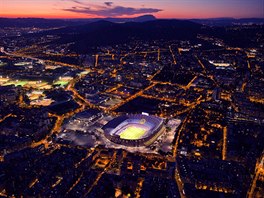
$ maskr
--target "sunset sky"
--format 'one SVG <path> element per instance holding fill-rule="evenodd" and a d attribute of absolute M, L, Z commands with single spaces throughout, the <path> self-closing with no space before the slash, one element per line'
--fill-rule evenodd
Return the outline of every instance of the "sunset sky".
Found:
<path fill-rule="evenodd" d="M 152 14 L 159 18 L 208 18 L 225 17 L 244 18 L 253 17 L 264 18 L 264 0 L 0 0 L 0 17 L 32 17 L 55 18 L 86 18 L 109 17 L 132 17 L 147 14 Z"/>

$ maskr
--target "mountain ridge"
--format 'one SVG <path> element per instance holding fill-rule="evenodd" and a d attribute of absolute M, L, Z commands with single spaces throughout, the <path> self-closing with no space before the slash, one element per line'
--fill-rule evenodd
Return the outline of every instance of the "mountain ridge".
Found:
<path fill-rule="evenodd" d="M 75 43 L 72 50 L 81 52 L 87 50 L 87 46 L 94 46 L 114 44 L 122 43 L 131 41 L 135 40 L 141 40 L 172 39 L 191 39 L 196 38 L 197 35 L 201 30 L 202 25 L 190 21 L 184 20 L 174 20 L 159 19 L 151 21 L 141 22 L 114 23 L 107 21 L 103 20 L 91 23 L 84 25 L 61 28 L 59 29 L 47 32 L 45 34 L 57 35 L 62 38 L 57 42 L 64 43 Z"/>
<path fill-rule="evenodd" d="M 49 28 L 56 27 L 71 26 L 80 25 L 98 21 L 103 20 L 104 20 L 115 23 L 136 22 L 143 22 L 147 21 L 156 20 L 156 19 L 157 18 L 152 15 L 143 15 L 138 17 L 130 18 L 102 18 L 78 19 L 56 19 L 36 18 L 8 18 L 0 17 L 0 28 L 9 27 L 21 27 L 21 28 L 26 27 L 30 27 Z"/>
<path fill-rule="evenodd" d="M 31 18 L 33 17 L 25 18 L 12 18 L 0 17 L 0 28 L 9 27 L 29 27 L 48 28 L 59 27 L 72 26 L 76 26 L 80 25 L 99 21 L 104 20 L 115 23 L 140 22 L 144 22 L 158 20 L 164 20 L 156 18 L 154 15 L 143 15 L 138 17 L 126 18 L 95 18 L 73 19 L 58 19 L 36 18 Z M 186 20 L 205 25 L 218 26 L 230 26 L 236 24 L 251 23 L 260 24 L 264 24 L 264 18 L 241 18 L 239 19 L 227 17 L 220 17 L 218 18 L 213 18 L 201 19 L 197 18 L 189 19 L 174 19 L 177 20 Z M 173 19 L 164 19 L 167 20 L 175 20 Z"/>

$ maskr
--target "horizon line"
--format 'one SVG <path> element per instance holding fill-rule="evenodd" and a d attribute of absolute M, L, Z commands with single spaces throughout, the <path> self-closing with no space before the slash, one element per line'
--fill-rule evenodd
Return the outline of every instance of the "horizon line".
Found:
<path fill-rule="evenodd" d="M 102 17 L 84 18 L 69 18 L 51 17 L 10 17 L 0 16 L 0 18 L 13 19 L 49 19 L 66 20 L 74 20 L 78 19 L 80 20 L 102 19 L 132 19 L 141 17 L 146 16 L 152 16 L 156 19 L 166 19 L 171 20 L 169 19 L 187 20 L 193 20 L 197 19 L 200 20 L 205 19 L 203 20 L 210 19 L 237 19 L 235 20 L 244 19 L 264 19 L 264 17 L 224 17 L 200 18 L 176 18 L 156 17 L 153 15 L 141 15 L 143 16 L 133 17 Z"/>

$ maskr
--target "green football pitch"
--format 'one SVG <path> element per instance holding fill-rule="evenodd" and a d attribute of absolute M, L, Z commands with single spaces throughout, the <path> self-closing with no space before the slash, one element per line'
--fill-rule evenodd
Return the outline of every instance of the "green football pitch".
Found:
<path fill-rule="evenodd" d="M 122 139 L 131 140 L 135 140 L 139 139 L 145 134 L 146 130 L 146 129 L 138 127 L 132 126 L 131 126 L 127 128 L 120 134 L 120 138 Z"/>

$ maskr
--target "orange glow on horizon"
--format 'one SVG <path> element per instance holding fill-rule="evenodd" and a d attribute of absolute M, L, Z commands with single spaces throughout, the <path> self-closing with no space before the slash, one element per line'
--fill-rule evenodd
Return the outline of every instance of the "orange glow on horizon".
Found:
<path fill-rule="evenodd" d="M 74 14 L 70 15 L 66 15 L 50 14 L 45 15 L 43 14 L 6 14 L 4 15 L 0 15 L 0 17 L 7 18 L 39 18 L 56 19 L 69 19 L 73 18 L 71 19 L 80 18 L 103 18 L 101 17 L 93 16 L 89 16 L 73 15 Z"/>
<path fill-rule="evenodd" d="M 52 13 L 48 14 L 34 14 L 16 13 L 10 13 L 6 14 L 0 14 L 0 17 L 7 18 L 38 18 L 57 19 L 83 19 L 88 18 L 86 19 L 93 18 L 106 18 L 108 17 L 104 17 L 95 15 L 77 14 L 73 13 L 65 14 L 66 13 L 60 14 L 56 14 Z M 193 19 L 198 18 L 196 19 L 218 18 L 224 16 L 219 14 L 215 14 L 209 15 L 205 13 L 204 14 L 188 15 L 185 13 L 179 13 L 176 15 L 172 13 L 165 13 L 163 14 L 151 14 L 154 16 L 159 19 Z M 123 15 L 125 16 L 121 16 L 113 17 L 114 18 L 131 18 L 141 16 L 143 15 Z M 243 16 L 233 16 L 233 18 L 243 18 Z"/>
<path fill-rule="evenodd" d="M 101 18 L 103 19 L 108 17 L 104 17 L 95 15 L 89 15 L 91 16 L 86 15 L 66 14 L 64 15 L 54 14 L 12 14 L 1 14 L 0 17 L 5 18 L 37 18 L 56 19 L 77 19 Z M 213 15 L 207 16 L 209 15 L 203 15 L 189 16 L 185 14 L 180 14 L 176 16 L 172 14 L 163 14 L 165 15 L 158 14 L 154 14 L 152 15 L 159 19 L 200 19 L 215 18 L 222 17 L 222 15 Z M 131 18 L 141 16 L 143 15 L 131 15 L 129 16 L 124 16 L 112 17 L 115 18 Z M 242 18 L 238 16 L 239 17 L 232 17 L 235 18 Z"/>
<path fill-rule="evenodd" d="M 264 15 L 261 5 L 261 0 L 252 0 L 251 4 L 247 3 L 241 4 L 234 2 L 229 3 L 213 2 L 208 2 L 204 0 L 190 0 L 186 1 L 172 0 L 164 0 L 164 2 L 156 1 L 144 1 L 145 5 L 144 6 L 131 0 L 127 0 L 126 2 L 119 0 L 113 0 L 113 5 L 108 7 L 105 5 L 105 1 L 101 0 L 91 2 L 82 0 L 76 1 L 64 0 L 66 1 L 52 0 L 0 0 L 0 17 L 16 18 L 21 17 L 26 18 L 30 17 L 45 18 L 69 18 L 105 18 L 110 17 L 117 18 L 126 17 L 126 18 L 139 16 L 148 14 L 152 14 L 158 18 L 177 18 L 181 19 L 200 18 L 206 18 L 229 17 L 237 18 L 248 17 L 260 17 Z M 128 9 L 133 9 L 137 11 L 143 9 L 149 10 L 151 11 L 135 12 L 129 12 Z M 91 14 L 81 13 L 86 11 Z M 130 15 L 137 12 L 138 14 Z"/>

